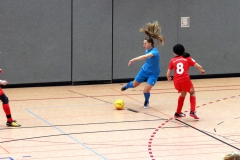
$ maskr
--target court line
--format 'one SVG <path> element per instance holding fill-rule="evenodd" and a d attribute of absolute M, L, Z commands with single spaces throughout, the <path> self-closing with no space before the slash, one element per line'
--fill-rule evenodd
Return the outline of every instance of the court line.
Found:
<path fill-rule="evenodd" d="M 1 148 L 8 153 L 10 153 L 10 152 L 1 146 L 0 147 Z"/>
<path fill-rule="evenodd" d="M 227 85 L 225 86 L 211 86 L 197 87 L 193 87 L 196 88 L 212 88 L 217 87 L 215 88 L 220 87 L 234 87 L 238 86 L 239 88 L 240 85 Z M 150 90 L 171 90 L 169 89 L 176 90 L 173 88 L 169 88 L 159 89 L 153 88 Z M 140 89 L 139 91 L 141 91 Z"/>
<path fill-rule="evenodd" d="M 75 93 L 81 95 L 83 95 L 83 97 L 82 96 L 76 97 L 69 97 L 53 98 L 42 98 L 36 99 L 38 98 L 32 99 L 13 99 L 10 101 L 29 101 L 44 100 L 50 100 L 65 99 L 71 99 L 75 98 L 79 99 L 80 98 L 85 98 L 87 97 L 95 99 L 108 103 L 112 104 L 114 104 L 100 99 L 95 98 L 98 97 L 110 97 L 119 96 L 119 94 L 117 95 L 107 95 L 93 96 L 89 96 L 85 95 L 75 92 L 69 90 L 70 92 Z M 219 91 L 232 90 L 240 90 L 240 88 L 237 88 L 233 89 L 221 89 L 215 90 L 217 89 L 207 90 L 198 90 L 197 92 L 215 91 Z M 150 94 L 162 94 L 171 93 L 175 93 L 177 92 L 172 89 L 170 89 L 174 91 L 161 92 L 153 93 Z M 143 95 L 141 94 L 125 94 L 123 95 L 128 95 L 132 96 L 137 95 Z M 122 95 L 121 93 L 116 90 L 114 90 L 121 94 Z"/>
<path fill-rule="evenodd" d="M 189 124 L 182 121 L 178 119 L 174 119 L 194 129 L 209 136 L 227 145 L 238 150 L 240 150 L 240 149 L 234 146 L 219 139 L 205 132 L 204 131 L 194 127 L 190 125 Z"/>
<path fill-rule="evenodd" d="M 154 158 L 152 150 L 152 142 L 154 137 L 158 130 L 162 128 L 162 126 L 171 121 L 172 120 L 174 119 L 172 118 L 171 118 L 168 120 L 164 123 L 163 123 L 157 128 L 156 129 L 151 136 L 151 138 L 149 140 L 149 146 L 148 144 L 149 149 L 148 147 L 150 158 L 151 156 L 152 160 L 154 160 Z M 236 147 L 221 140 L 216 138 L 217 137 L 212 136 L 209 134 L 207 134 L 207 133 L 192 126 L 191 126 L 188 124 L 184 122 L 183 122 L 176 118 L 175 120 L 176 120 L 182 123 L 199 131 L 206 134 L 206 135 L 210 135 L 209 136 L 218 140 L 226 144 L 227 144 L 236 149 L 236 148 Z M 232 98 L 236 98 L 237 96 L 232 96 L 228 98 L 224 98 L 221 100 L 226 100 Z M 218 99 L 219 100 L 214 101 L 217 102 L 222 101 Z M 215 103 L 213 102 L 209 102 L 209 104 Z M 202 104 L 202 106 L 208 105 L 206 104 Z M 197 108 L 201 107 L 199 106 L 195 107 Z M 183 112 L 187 112 L 189 111 L 185 111 Z M 240 150 L 240 149 L 237 148 L 239 150 Z M 239 96 L 240 96 L 239 94 L 238 97 Z"/>
<path fill-rule="evenodd" d="M 86 143 L 86 144 L 90 145 L 94 145 L 98 146 L 101 145 L 105 146 L 100 148 L 102 149 L 103 149 L 115 147 L 119 148 L 128 147 L 142 146 L 143 147 L 146 145 L 144 144 L 140 144 L 134 143 L 137 145 L 129 145 L 113 144 L 109 144 L 109 142 L 103 142 L 101 143 Z M 213 147 L 209 145 L 213 145 L 215 147 L 222 147 L 223 144 L 208 144 L 208 147 L 204 146 L 207 144 L 204 145 L 200 143 L 201 144 L 195 143 L 194 145 L 191 141 L 192 144 L 187 145 L 183 145 L 187 148 L 182 148 L 177 150 L 189 150 L 187 151 L 193 150 L 204 147 L 205 148 L 211 148 Z M 182 146 L 182 143 L 173 143 L 169 145 L 164 145 L 160 144 L 156 146 L 164 146 L 168 147 L 175 146 Z M 109 153 L 104 154 L 106 155 L 117 154 L 123 154 L 120 152 L 113 152 Z M 123 153 L 139 153 L 144 151 L 136 151 L 126 152 L 126 151 Z M 157 149 L 154 151 L 169 151 L 169 149 Z M 64 151 L 60 149 L 58 150 L 48 150 L 51 151 Z M 46 152 L 44 151 L 34 151 L 34 150 L 31 152 Z M 80 150 L 78 149 L 68 149 L 72 151 L 75 150 Z M 14 152 L 17 153 L 28 153 L 26 152 Z M 92 147 L 94 148 L 98 148 L 100 147 Z M 38 147 L 36 146 L 30 146 L 33 147 Z M 18 148 L 20 147 L 16 147 L 14 148 Z M 29 145 L 28 149 L 30 147 Z M 43 146 L 38 146 L 41 147 Z M 134 141 L 136 141 L 135 139 Z M 196 142 L 195 140 L 194 142 Z M 198 140 L 197 142 L 199 142 Z M 105 144 L 102 144 L 103 143 Z"/>
<path fill-rule="evenodd" d="M 70 135 L 66 133 L 57 127 L 53 125 L 49 122 L 45 120 L 39 116 L 32 112 L 26 108 L 24 109 L 29 112 L 29 113 L 33 115 L 39 119 L 53 127 L 61 133 L 64 133 L 62 134 L 68 136 L 68 137 L 84 147 L 90 151 L 94 153 L 104 159 L 108 159 L 106 158 L 90 148 L 79 141 Z"/>
<path fill-rule="evenodd" d="M 9 157 L 2 157 L 4 158 L 0 158 L 0 159 L 7 160 L 15 160 L 13 158 Z"/>
<path fill-rule="evenodd" d="M 107 103 L 113 104 L 113 103 L 99 99 L 92 96 L 88 96 L 80 93 L 69 90 L 68 91 L 70 92 L 81 95 L 87 97 L 101 101 Z"/>
<path fill-rule="evenodd" d="M 232 137 L 237 135 L 233 135 L 225 136 L 221 135 L 210 132 L 202 130 L 207 133 L 209 133 L 215 135 L 216 135 L 225 139 L 235 142 L 240 143 L 240 141 L 228 138 L 228 137 Z M 239 136 L 238 134 L 237 136 Z"/>
<path fill-rule="evenodd" d="M 60 125 L 55 125 L 53 126 L 59 127 L 59 126 L 63 127 L 74 126 L 89 125 L 94 125 L 109 124 L 124 123 L 132 123 L 141 122 L 154 121 L 165 120 L 163 119 L 155 119 L 151 120 L 144 120 L 128 121 L 123 121 L 111 122 L 107 122 L 91 123 L 74 124 Z M 53 127 L 51 126 L 47 125 L 49 126 L 38 126 L 24 127 L 8 128 L 1 128 L 0 130 L 5 130 L 20 129 L 24 129 L 35 128 L 39 128 L 44 127 L 42 128 L 49 127 Z"/>
<path fill-rule="evenodd" d="M 32 137 L 26 138 L 16 139 L 5 141 L 1 141 L 0 143 L 4 143 L 18 141 L 33 139 L 45 138 L 50 137 L 54 137 L 63 136 L 68 135 L 66 136 L 72 137 L 69 135 L 73 135 L 88 134 L 104 133 L 111 132 L 118 132 L 133 131 L 147 130 L 151 130 L 156 128 L 141 128 L 139 129 L 133 129 L 117 130 L 108 130 L 102 131 L 86 132 L 71 133 L 65 134 L 67 133 L 60 134 L 48 135 L 44 136 Z M 180 127 L 175 127 L 178 128 Z"/>

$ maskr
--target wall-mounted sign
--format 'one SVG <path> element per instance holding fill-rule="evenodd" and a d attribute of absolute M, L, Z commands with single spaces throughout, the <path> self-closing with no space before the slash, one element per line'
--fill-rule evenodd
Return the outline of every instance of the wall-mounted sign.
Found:
<path fill-rule="evenodd" d="M 190 25 L 190 17 L 181 17 L 181 27 L 189 27 Z"/>

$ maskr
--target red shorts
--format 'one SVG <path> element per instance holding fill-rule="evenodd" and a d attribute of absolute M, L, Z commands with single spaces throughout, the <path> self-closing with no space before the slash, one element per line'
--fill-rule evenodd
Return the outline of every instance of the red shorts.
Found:
<path fill-rule="evenodd" d="M 186 79 L 186 80 L 178 82 L 174 82 L 175 89 L 178 90 L 178 93 L 182 92 L 180 91 L 190 92 L 190 91 L 193 87 L 193 85 L 190 79 Z"/>

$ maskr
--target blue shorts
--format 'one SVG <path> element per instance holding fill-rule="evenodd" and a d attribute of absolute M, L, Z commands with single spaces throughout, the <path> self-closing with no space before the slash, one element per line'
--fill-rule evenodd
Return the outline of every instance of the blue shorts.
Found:
<path fill-rule="evenodd" d="M 146 79 L 147 81 L 147 83 L 152 86 L 154 86 L 156 82 L 158 79 L 159 74 L 149 74 L 144 71 L 141 69 L 135 78 L 135 80 L 139 83 L 141 83 L 145 81 Z"/>

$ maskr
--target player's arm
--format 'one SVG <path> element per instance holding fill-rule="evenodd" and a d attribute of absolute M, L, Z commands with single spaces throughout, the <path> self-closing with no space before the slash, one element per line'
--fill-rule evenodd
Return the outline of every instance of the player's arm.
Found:
<path fill-rule="evenodd" d="M 150 53 L 148 54 L 147 54 L 140 56 L 134 58 L 130 60 L 128 66 L 132 65 L 135 61 L 137 61 L 144 60 L 153 56 L 154 55 Z"/>
<path fill-rule="evenodd" d="M 0 84 L 1 84 L 5 86 L 8 82 L 5 80 L 0 80 Z"/>
<path fill-rule="evenodd" d="M 171 81 L 172 78 L 170 76 L 171 70 L 169 69 L 168 68 L 166 76 L 169 82 L 170 81 Z"/>
<path fill-rule="evenodd" d="M 203 70 L 202 66 L 197 63 L 195 63 L 194 66 L 195 67 L 203 74 L 205 73 L 205 70 Z"/>

